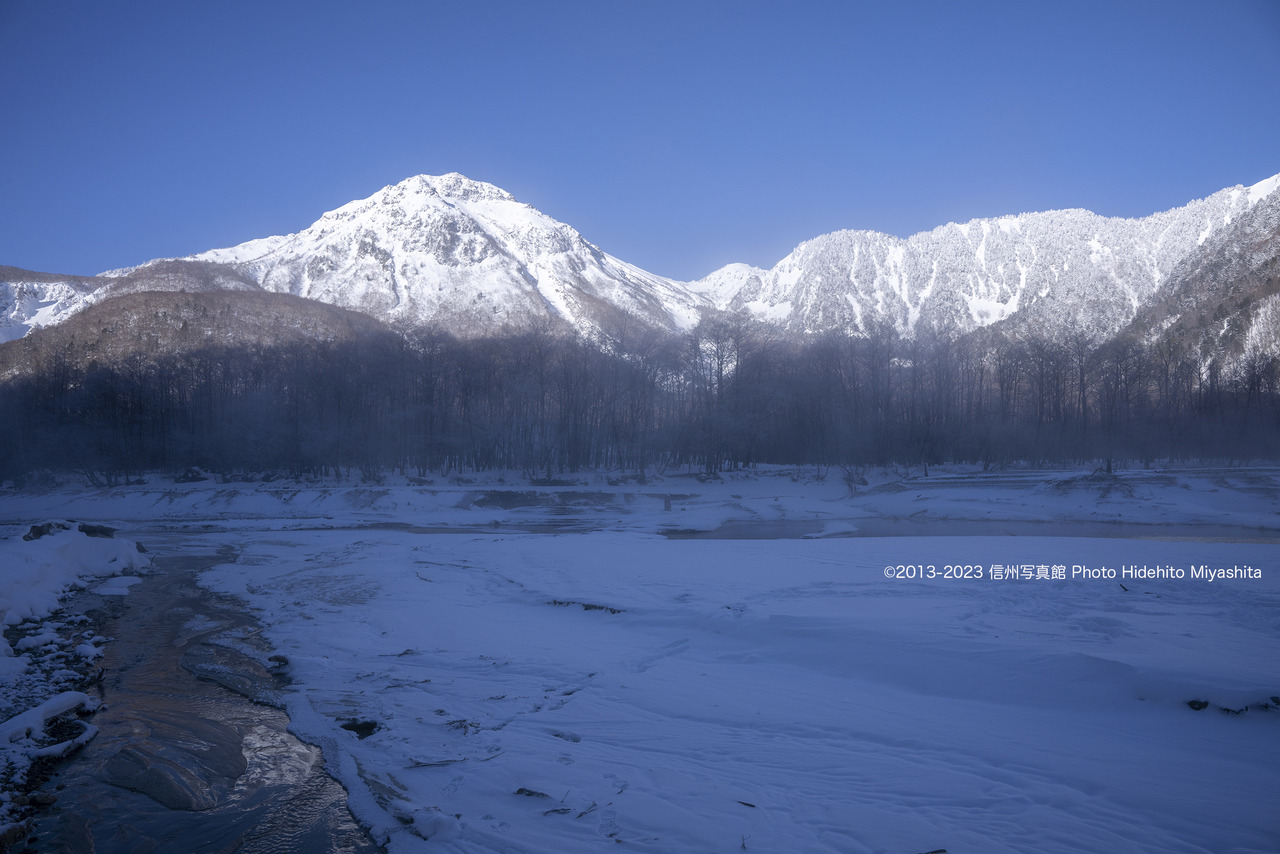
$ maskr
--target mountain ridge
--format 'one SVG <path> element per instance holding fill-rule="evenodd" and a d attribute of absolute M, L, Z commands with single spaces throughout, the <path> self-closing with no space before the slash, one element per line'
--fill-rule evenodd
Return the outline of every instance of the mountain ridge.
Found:
<path fill-rule="evenodd" d="M 911 337 L 921 319 L 938 331 L 966 332 L 1019 316 L 1025 325 L 1043 324 L 1048 316 L 1066 314 L 1081 319 L 1097 340 L 1116 333 L 1152 298 L 1180 261 L 1258 203 L 1277 194 L 1279 175 L 1249 187 L 1232 187 L 1174 209 L 1138 218 L 1105 217 L 1083 209 L 1033 212 L 947 224 L 903 238 L 867 230 L 835 231 L 803 242 L 768 271 L 743 274 L 740 288 L 723 280 L 734 276 L 730 266 L 690 285 L 711 297 L 720 309 L 749 311 L 755 317 L 777 321 L 793 332 L 819 332 L 834 326 L 865 334 L 873 327 L 891 326 L 900 336 Z M 1025 311 L 1043 299 L 1047 302 L 1037 310 Z"/>
<path fill-rule="evenodd" d="M 18 337 L 118 293 L 154 290 L 257 289 L 318 300 L 405 327 L 434 326 L 467 337 L 550 325 L 605 339 L 617 325 L 634 322 L 665 331 L 689 330 L 706 310 L 740 312 L 794 334 L 838 333 L 859 335 L 888 330 L 907 338 L 920 334 L 954 336 L 989 327 L 1011 336 L 1053 333 L 1069 323 L 1096 342 L 1109 339 L 1144 318 L 1176 288 L 1186 302 L 1210 256 L 1229 252 L 1240 222 L 1258 220 L 1263 238 L 1279 228 L 1254 212 L 1280 206 L 1280 173 L 1248 187 L 1237 185 L 1169 210 L 1137 218 L 1105 217 L 1081 208 L 1005 215 L 947 224 L 903 238 L 868 230 L 835 231 L 804 241 L 770 269 L 734 263 L 687 284 L 653 274 L 605 253 L 576 231 L 491 184 L 450 173 L 414 176 L 327 212 L 305 229 L 177 259 L 161 259 L 91 277 L 62 277 L 0 267 L 0 341 Z M 1280 249 L 1254 235 L 1249 239 L 1275 255 Z M 1208 266 L 1220 270 L 1243 269 L 1225 262 Z"/>

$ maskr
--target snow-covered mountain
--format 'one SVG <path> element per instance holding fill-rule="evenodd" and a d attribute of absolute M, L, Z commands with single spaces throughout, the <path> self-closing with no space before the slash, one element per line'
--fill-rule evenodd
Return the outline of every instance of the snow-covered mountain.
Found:
<path fill-rule="evenodd" d="M 295 234 L 265 238 L 180 259 L 161 259 L 136 267 L 109 271 L 96 278 L 65 277 L 0 267 L 0 341 L 20 337 L 34 328 L 59 322 L 107 297 L 144 289 L 162 290 L 257 289 L 295 295 L 362 312 L 402 326 L 433 325 L 467 337 L 538 325 L 567 326 L 589 335 L 602 334 L 626 315 L 657 328 L 678 329 L 692 326 L 707 303 L 677 282 L 649 273 L 602 252 L 573 229 L 520 202 L 502 189 L 455 174 L 414 177 L 323 215 L 316 223 Z"/>
<path fill-rule="evenodd" d="M 1248 207 L 1176 266 L 1166 285 L 1138 313 L 1130 327 L 1133 336 L 1150 344 L 1168 340 L 1196 348 L 1202 364 L 1227 363 L 1237 359 L 1280 355 L 1280 175 L 1248 189 Z"/>
<path fill-rule="evenodd" d="M 1278 193 L 1280 175 L 1252 186 L 1229 188 L 1186 206 L 1139 219 L 1106 218 L 1085 210 L 1062 210 L 953 223 L 905 239 L 870 231 L 840 231 L 808 240 L 768 271 L 733 264 L 689 286 L 721 309 L 746 310 L 756 317 L 778 322 L 790 331 L 811 333 L 839 329 L 861 334 L 888 327 L 909 338 L 923 329 L 960 333 L 1002 322 L 1007 327 L 1053 330 L 1071 323 L 1099 340 L 1115 333 L 1158 295 L 1182 263 L 1219 244 L 1214 237 L 1232 232 L 1232 224 Z"/>
<path fill-rule="evenodd" d="M 18 337 L 113 295 L 144 290 L 260 289 L 299 296 L 359 311 L 402 326 L 432 325 L 468 337 L 550 324 L 605 338 L 624 317 L 664 330 L 687 329 L 709 308 L 746 312 L 795 333 L 893 331 L 909 337 L 925 331 L 956 335 L 989 326 L 1013 334 L 1083 332 L 1096 342 L 1132 324 L 1147 324 L 1136 333 L 1149 338 L 1205 312 L 1205 301 L 1232 288 L 1216 279 L 1260 271 L 1280 254 L 1275 216 L 1262 215 L 1280 205 L 1280 174 L 1252 186 L 1229 188 L 1180 208 L 1137 219 L 1106 218 L 1082 209 L 1031 213 L 947 225 L 905 239 L 871 231 L 838 231 L 803 243 L 770 270 L 735 263 L 687 285 L 652 274 L 604 253 L 577 232 L 492 185 L 456 175 L 417 176 L 334 210 L 300 232 L 85 278 L 55 276 L 0 267 L 0 341 Z M 1246 337 L 1254 316 L 1270 317 L 1264 285 L 1236 330 Z M 1245 251 L 1251 264 L 1232 258 Z"/>
<path fill-rule="evenodd" d="M 604 253 L 571 228 L 522 203 L 495 186 L 454 173 L 438 177 L 417 176 L 334 210 L 300 233 L 262 239 L 193 256 L 191 260 L 216 262 L 240 270 L 267 290 L 311 298 L 409 325 L 432 324 L 466 334 L 493 332 L 505 327 L 517 329 L 548 321 L 563 322 L 588 334 L 610 324 L 622 311 L 658 328 L 684 328 L 696 322 L 698 302 L 682 284 L 644 271 Z"/>

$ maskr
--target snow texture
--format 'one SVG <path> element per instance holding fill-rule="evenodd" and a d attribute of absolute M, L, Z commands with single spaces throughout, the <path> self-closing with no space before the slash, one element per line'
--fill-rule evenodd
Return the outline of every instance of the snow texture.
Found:
<path fill-rule="evenodd" d="M 1247 189 L 1229 188 L 1185 206 L 1139 219 L 1106 218 L 1085 210 L 1062 210 L 953 223 L 904 239 L 872 231 L 839 231 L 804 242 L 768 272 L 737 265 L 725 268 L 690 287 L 709 296 L 720 308 L 745 308 L 760 319 L 777 321 L 794 332 L 819 332 L 836 328 L 864 334 L 887 328 L 906 338 L 928 329 L 944 334 L 962 333 L 1014 318 L 1025 328 L 1049 329 L 1064 335 L 1079 332 L 1094 342 L 1113 335 L 1159 294 L 1178 265 L 1218 235 L 1226 235 L 1243 214 L 1280 188 L 1280 175 Z"/>
<path fill-rule="evenodd" d="M 28 620 L 41 620 L 57 610 L 66 592 L 84 588 L 92 578 L 117 575 L 147 566 L 149 562 L 130 541 L 111 538 L 92 537 L 74 528 L 73 523 L 64 523 L 66 527 L 39 538 L 27 540 L 14 536 L 0 542 L 0 626 L 11 627 Z M 13 654 L 7 640 L 0 644 L 0 661 Z"/>
<path fill-rule="evenodd" d="M 52 531 L 37 539 L 22 539 L 23 527 L 7 525 L 0 538 L 0 627 L 8 631 L 20 626 L 27 632 L 15 645 L 6 637 L 0 637 L 0 840 L 14 827 L 20 811 L 13 797 L 24 785 L 32 762 L 38 759 L 61 758 L 91 740 L 98 730 L 81 720 L 76 735 L 58 740 L 45 730 L 50 721 L 78 712 L 92 712 L 98 703 L 82 692 L 64 689 L 64 682 L 78 681 L 80 674 L 68 667 L 74 659 L 90 662 L 100 657 L 105 638 L 73 631 L 75 620 L 52 620 L 67 594 L 83 588 L 96 579 L 144 569 L 149 562 L 138 550 L 134 541 L 89 536 L 68 523 L 55 523 Z M 122 585 L 112 591 L 123 594 L 128 588 Z M 68 637 L 69 633 L 80 639 L 79 644 Z"/>
<path fill-rule="evenodd" d="M 952 335 L 1002 323 L 1098 341 L 1114 334 L 1165 291 L 1180 266 L 1216 249 L 1218 241 L 1250 242 L 1238 230 L 1251 211 L 1280 191 L 1280 174 L 1248 187 L 1228 188 L 1185 206 L 1138 219 L 1107 218 L 1078 208 L 947 224 L 905 239 L 872 231 L 839 231 L 804 242 L 769 270 L 733 263 L 696 282 L 682 283 L 647 272 L 602 252 L 571 227 L 545 215 L 494 186 L 453 173 L 442 176 L 417 176 L 336 209 L 296 234 L 268 237 L 179 260 L 223 266 L 205 276 L 215 287 L 242 288 L 255 286 L 323 301 L 407 326 L 433 325 L 467 337 L 562 323 L 594 338 L 610 338 L 628 316 L 663 329 L 688 329 L 707 308 L 742 310 L 794 332 L 840 331 L 857 335 L 890 330 L 908 338 L 925 332 Z M 17 338 L 117 292 L 141 288 L 174 288 L 171 258 L 107 272 L 100 288 L 21 271 L 0 278 L 0 341 Z"/>
<path fill-rule="evenodd" d="M 711 483 L 671 475 L 641 485 L 588 477 L 569 487 L 537 487 L 495 476 L 377 484 L 164 484 L 103 491 L 56 490 L 41 496 L 0 494 L 0 518 L 45 504 L 97 510 L 97 521 L 167 533 L 168 547 L 202 552 L 234 545 L 239 555 L 203 575 L 203 584 L 245 598 L 286 660 L 296 689 L 286 699 L 296 732 L 324 748 L 329 768 L 349 789 L 353 811 L 392 852 L 583 852 L 615 847 L 652 851 L 1013 852 L 1262 852 L 1280 839 L 1280 663 L 1280 471 L 1273 469 L 981 473 L 965 469 L 849 474 L 781 468 Z"/>
<path fill-rule="evenodd" d="M 613 306 L 664 328 L 685 328 L 697 319 L 684 286 L 634 267 L 602 252 L 571 228 L 518 201 L 500 188 L 453 173 L 442 176 L 417 176 L 327 213 L 305 231 L 204 253 L 192 259 L 229 264 L 247 272 L 267 289 L 312 298 L 409 324 L 437 324 L 457 330 L 519 328 L 551 317 L 590 333 L 603 319 L 596 314 L 600 305 Z"/>
<path fill-rule="evenodd" d="M 1229 188 L 1182 207 L 1139 219 L 1106 218 L 1082 209 L 1031 213 L 947 225 L 905 239 L 870 231 L 840 231 L 804 242 L 770 270 L 734 263 L 694 283 L 681 283 L 647 273 L 601 252 L 572 229 L 519 202 L 501 189 L 454 174 L 439 177 L 418 176 L 333 211 L 299 234 L 265 239 L 192 257 L 236 266 L 270 290 L 288 292 L 414 324 L 437 323 L 475 335 L 552 317 L 597 337 L 602 331 L 602 303 L 665 328 L 688 328 L 705 308 L 740 309 L 796 332 L 843 331 L 862 334 L 887 329 L 909 338 L 926 329 L 953 335 L 1015 318 L 1022 324 L 1084 334 L 1095 342 L 1115 333 L 1158 294 L 1177 266 L 1280 187 L 1280 175 L 1246 188 Z M 1070 318 L 1075 329 L 1062 330 L 1063 318 Z"/>
<path fill-rule="evenodd" d="M 91 303 L 91 293 L 68 282 L 24 281 L 20 276 L 9 276 L 0 281 L 0 343 L 23 337 L 34 329 L 62 322 Z"/>

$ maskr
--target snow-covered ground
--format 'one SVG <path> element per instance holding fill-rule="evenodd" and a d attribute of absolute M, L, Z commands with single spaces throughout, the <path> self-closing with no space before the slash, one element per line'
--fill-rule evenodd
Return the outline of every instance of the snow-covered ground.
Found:
<path fill-rule="evenodd" d="M 374 484 L 152 483 L 111 490 L 0 491 L 0 535 L 50 515 L 115 524 L 154 549 L 238 550 L 237 558 L 204 574 L 207 586 L 245 598 L 290 666 L 293 729 L 324 749 L 332 770 L 350 790 L 353 813 L 395 852 L 689 851 L 974 852 L 1275 852 L 1280 835 L 1280 470 L 1235 469 L 1137 472 L 869 472 L 773 470 L 711 483 L 673 475 L 641 484 L 591 476 L 566 486 L 532 486 L 514 476 Z"/>

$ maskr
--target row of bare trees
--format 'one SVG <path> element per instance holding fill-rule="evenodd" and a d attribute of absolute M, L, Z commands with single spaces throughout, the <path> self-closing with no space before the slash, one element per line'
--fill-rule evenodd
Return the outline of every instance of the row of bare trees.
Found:
<path fill-rule="evenodd" d="M 196 467 L 225 472 L 325 473 L 335 469 L 398 470 L 415 473 L 502 468 L 544 478 L 593 467 L 644 474 L 658 468 L 684 467 L 709 473 L 760 463 L 868 464 L 1032 461 L 1280 458 L 1280 366 L 1275 357 L 1252 356 L 1224 370 L 1174 346 L 1118 341 L 1095 347 L 1082 337 L 1066 342 L 894 336 L 791 338 L 737 316 L 715 314 L 687 334 L 664 336 L 636 328 L 605 347 L 544 331 L 461 341 L 442 334 L 367 334 L 353 341 L 282 346 L 207 347 L 164 355 L 87 362 L 69 351 L 42 359 L 42 366 L 0 383 L 0 480 L 43 469 L 81 470 L 111 479 L 148 471 Z"/>

